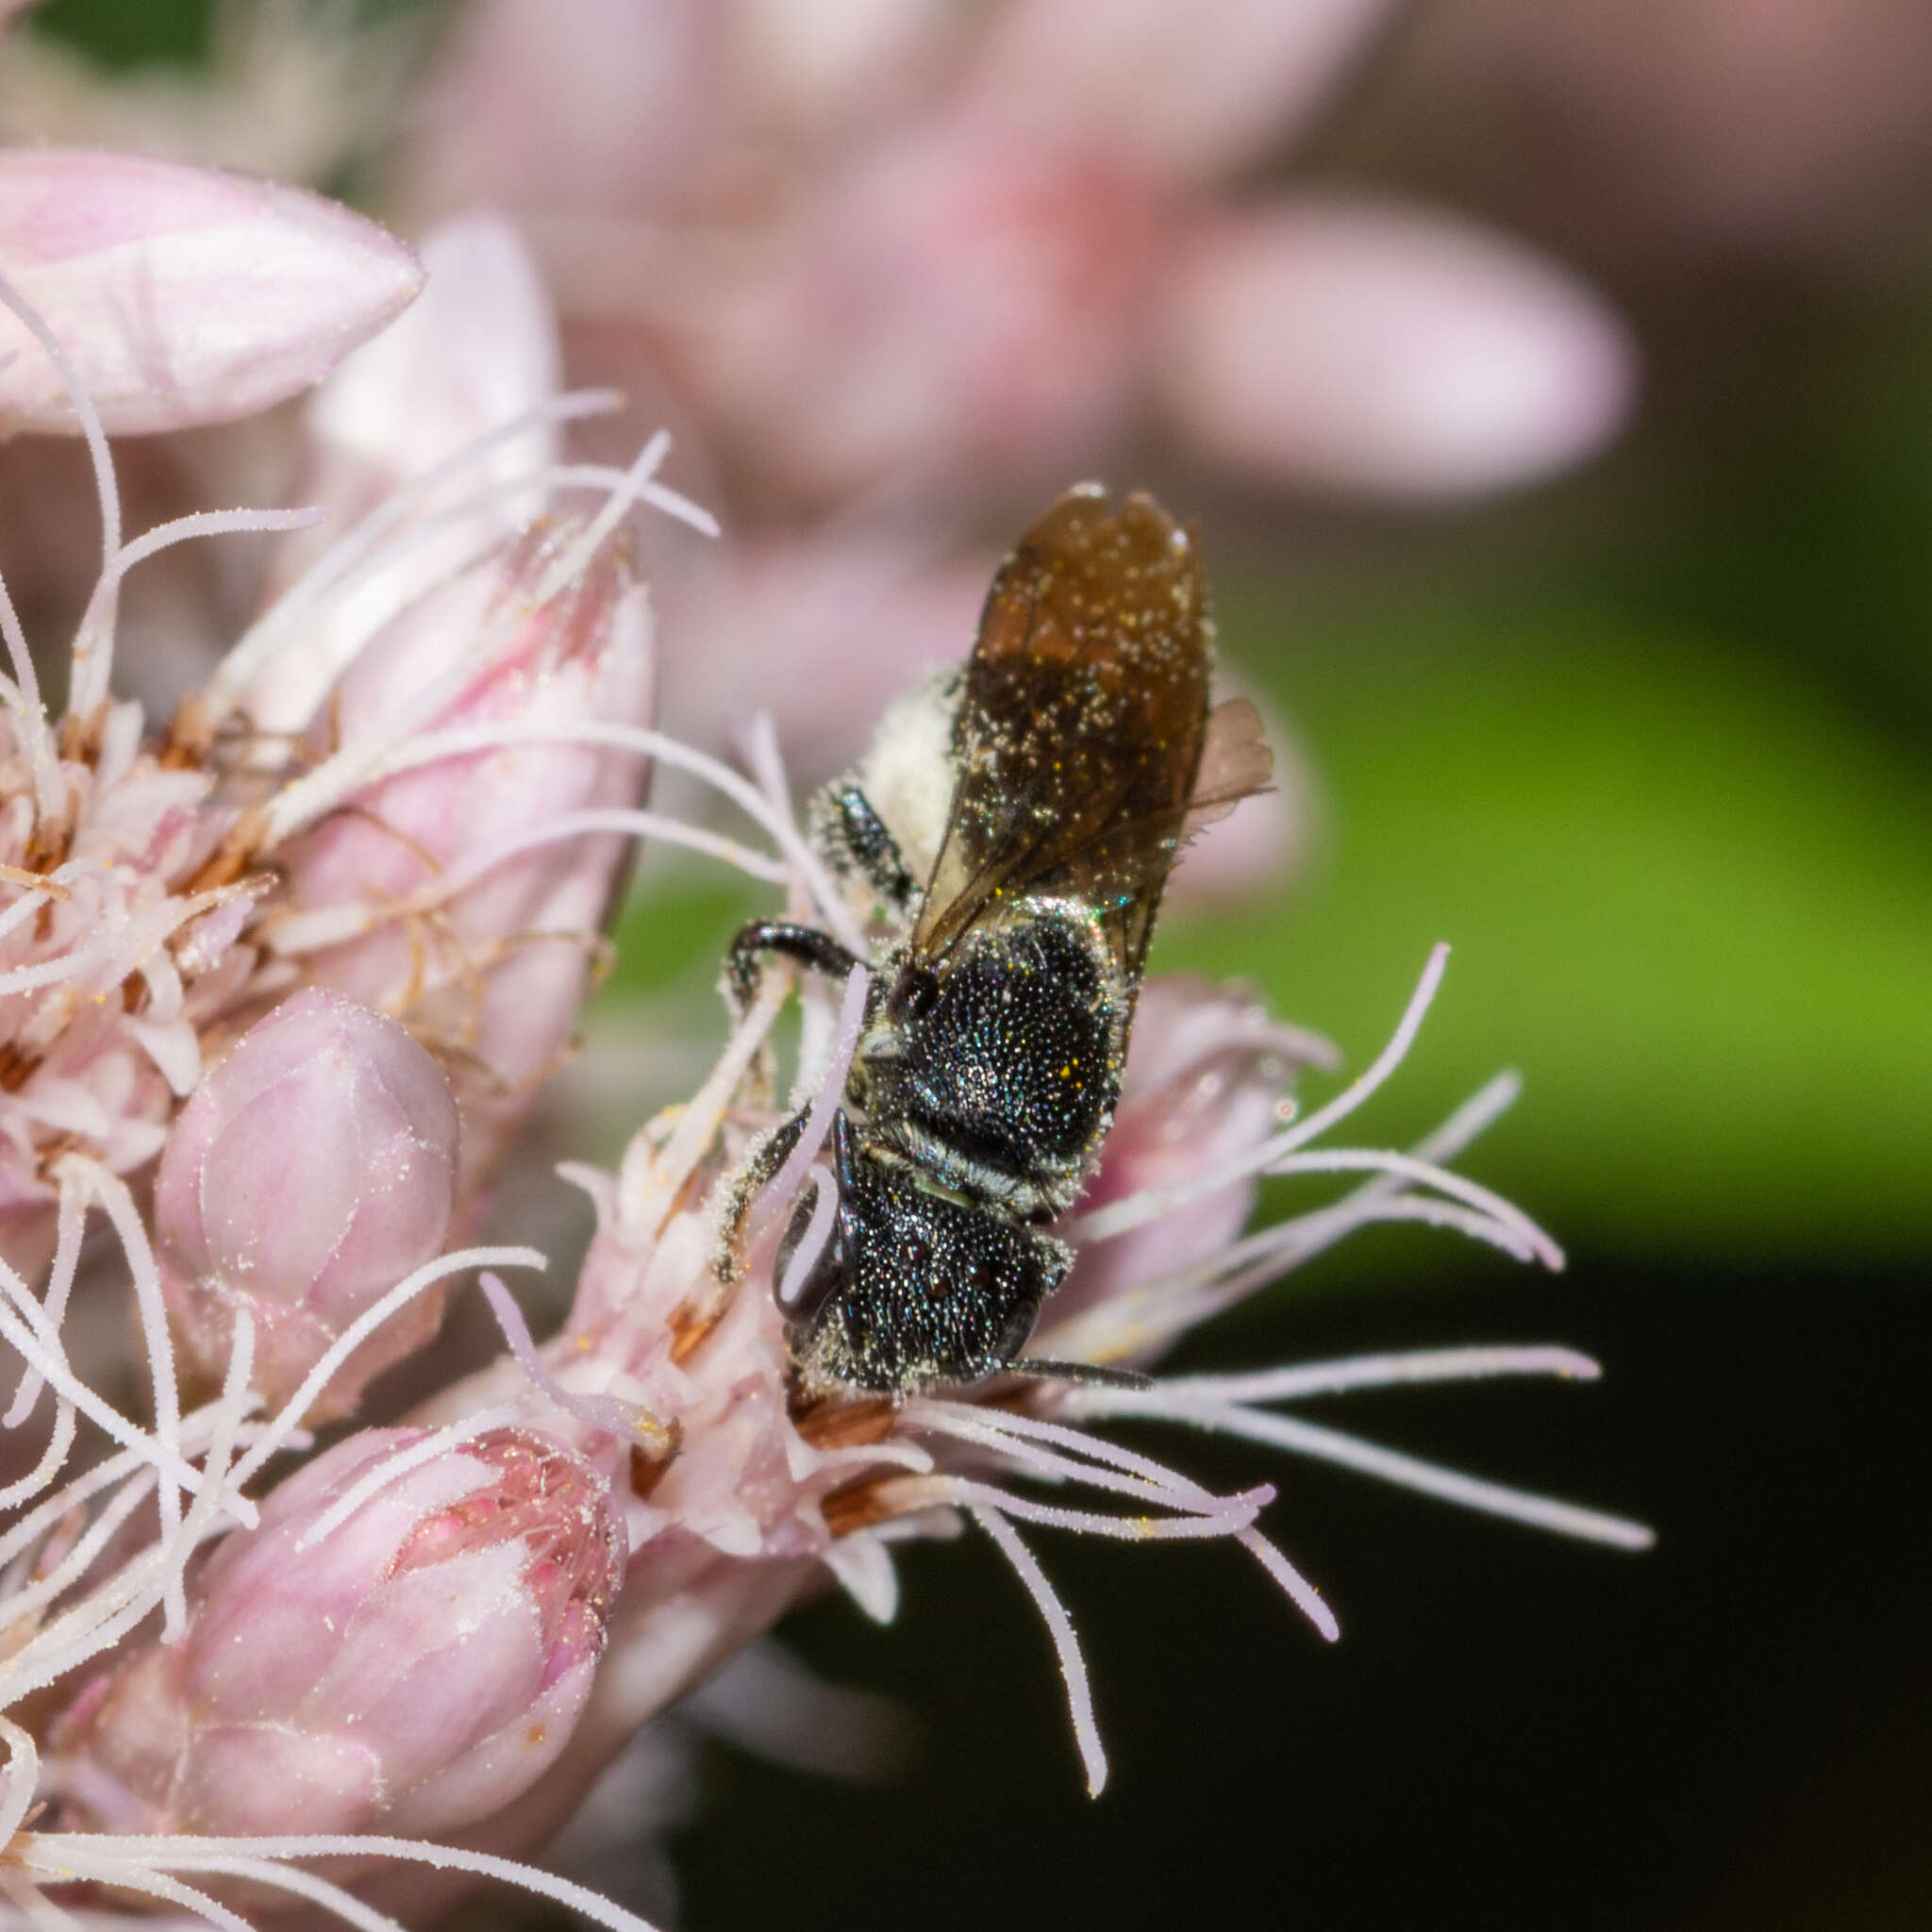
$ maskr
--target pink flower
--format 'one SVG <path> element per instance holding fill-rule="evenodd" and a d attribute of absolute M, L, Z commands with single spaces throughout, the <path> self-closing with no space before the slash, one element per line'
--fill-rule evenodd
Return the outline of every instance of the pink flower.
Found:
<path fill-rule="evenodd" d="M 204 1063 L 302 979 L 341 987 L 413 1025 L 456 1078 L 466 1121 L 458 1198 L 468 1201 L 541 1078 L 567 1045 L 641 786 L 652 667 L 644 599 L 606 541 L 641 494 L 708 521 L 651 480 L 661 441 L 625 475 L 588 472 L 605 508 L 518 539 L 522 520 L 549 502 L 554 475 L 546 424 L 575 406 L 550 396 L 549 316 L 501 234 L 474 229 L 440 255 L 494 260 L 499 273 L 465 286 L 478 348 L 440 393 L 420 375 L 435 346 L 419 337 L 323 408 L 338 428 L 332 478 L 368 515 L 299 571 L 160 740 L 148 735 L 139 706 L 109 699 L 120 579 L 142 558 L 187 536 L 310 524 L 308 513 L 204 513 L 124 543 L 112 471 L 81 365 L 97 338 L 88 312 L 71 322 L 79 361 L 30 303 L 21 311 L 58 360 L 95 461 L 105 561 L 75 648 L 67 717 L 49 720 L 14 611 L 0 613 L 24 700 L 0 718 L 0 755 L 14 776 L 0 831 L 0 878 L 14 896 L 0 913 L 0 1255 L 38 1274 L 67 1226 L 49 1305 L 65 1308 L 88 1205 L 151 1162 Z M 526 402 L 522 484 L 504 489 L 492 410 L 505 400 Z M 414 469 L 379 455 L 368 420 L 385 390 L 414 437 Z M 441 461 L 453 490 L 485 488 L 454 518 L 419 479 Z M 142 359 L 174 394 L 163 312 Z M 198 284 L 182 293 L 183 315 L 223 292 Z M 283 735 L 238 741 L 249 723 Z M 396 480 L 403 495 L 371 506 Z"/>
<path fill-rule="evenodd" d="M 389 1289 L 441 1252 L 455 1196 L 458 1132 L 455 1104 L 439 1065 L 400 1025 L 336 994 L 313 989 L 297 993 L 249 1030 L 192 1095 L 173 1126 L 154 1183 L 154 1219 L 163 1292 L 189 1364 L 216 1382 L 233 1349 L 234 1309 L 246 1307 L 256 1323 L 258 1387 L 273 1406 L 292 1396 L 331 1342 Z M 379 1329 L 335 1375 L 309 1411 L 318 1420 L 353 1410 L 371 1377 L 433 1339 L 442 1308 L 441 1285 Z"/>
<path fill-rule="evenodd" d="M 365 219 L 301 190 L 122 155 L 16 149 L 0 155 L 0 269 L 70 350 L 105 427 L 116 433 L 151 431 L 248 415 L 310 385 L 406 308 L 422 284 L 413 252 Z M 0 426 L 73 432 L 77 426 L 63 375 L 16 314 L 0 322 Z"/>
<path fill-rule="evenodd" d="M 1190 978 L 1160 977 L 1144 984 L 1137 1008 L 1120 1102 L 1101 1169 L 1081 1198 L 1081 1215 L 1230 1166 L 1267 1141 L 1292 1113 L 1287 1097 L 1299 1068 L 1334 1071 L 1340 1058 L 1326 1041 L 1273 1020 L 1252 991 Z M 1082 1312 L 1105 1308 L 1109 1326 L 1143 1283 L 1158 1282 L 1222 1255 L 1238 1240 L 1252 1212 L 1258 1185 L 1251 1175 L 1192 1202 L 1185 1212 L 1161 1216 L 1120 1239 L 1087 1247 L 1051 1303 L 1049 1334 L 1076 1331 Z M 1141 1347 L 1124 1350 L 1127 1360 L 1159 1349 L 1169 1337 L 1160 1329 Z"/>
<path fill-rule="evenodd" d="M 408 1835 L 442 1832 L 497 1811 L 529 1789 L 561 1752 L 588 1699 L 625 1559 L 624 1530 L 602 1475 L 541 1435 L 504 1428 L 416 1461 L 379 1489 L 366 1480 L 382 1463 L 424 1441 L 421 1432 L 387 1430 L 354 1435 L 290 1477 L 267 1500 L 258 1527 L 226 1537 L 198 1577 L 182 1642 L 140 1644 L 83 1690 L 53 1728 L 52 1787 L 95 1827 L 247 1835 L 359 1831 L 376 1824 Z"/>

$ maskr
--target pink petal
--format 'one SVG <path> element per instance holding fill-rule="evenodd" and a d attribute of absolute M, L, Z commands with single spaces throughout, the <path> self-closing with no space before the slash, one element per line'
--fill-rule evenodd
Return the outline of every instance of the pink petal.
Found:
<path fill-rule="evenodd" d="M 1347 63 L 1390 10 L 1387 0 L 1222 0 L 1209 10 L 1169 0 L 1020 0 L 998 15 L 980 82 L 988 95 L 1024 108 L 1027 100 L 1065 136 L 1084 130 L 1124 147 L 1162 176 L 1194 178 L 1229 169 L 1264 153 L 1307 119 Z"/>
<path fill-rule="evenodd" d="M 1635 350 L 1624 326 L 1593 292 L 1560 269 L 1484 228 L 1410 208 L 1342 199 L 1285 204 L 1265 214 L 1207 225 L 1189 241 L 1169 288 L 1153 373 L 1178 427 L 1210 454 L 1251 471 L 1331 489 L 1424 500 L 1499 488 L 1553 473 L 1594 452 L 1624 421 L 1636 382 Z"/>
<path fill-rule="evenodd" d="M 291 901 L 305 908 L 363 907 L 370 924 L 361 935 L 313 956 L 309 977 L 403 1019 L 422 1038 L 445 1047 L 462 1117 L 460 1195 L 467 1199 L 522 1118 L 575 1025 L 596 940 L 627 849 L 608 831 L 524 848 L 521 840 L 579 813 L 635 807 L 645 778 L 635 753 L 568 742 L 512 744 L 459 755 L 375 781 L 281 853 Z M 527 602 L 579 526 L 566 522 L 537 528 L 406 608 L 372 639 L 330 694 L 320 728 L 352 743 L 441 689 L 449 699 L 429 728 L 646 723 L 652 714 L 653 642 L 646 593 L 608 544 L 582 571 L 575 585 L 532 611 Z M 443 874 L 481 860 L 479 872 L 430 922 L 385 915 Z"/>
<path fill-rule="evenodd" d="M 75 364 L 109 433 L 140 433 L 248 416 L 313 383 L 405 308 L 421 287 L 422 270 L 412 251 L 372 223 L 325 199 L 278 184 L 135 157 L 80 151 L 32 150 L 0 153 L 0 271 L 44 317 Z M 8 313 L 0 322 L 0 427 L 73 433 L 76 420 L 51 361 L 25 328 Z"/>
<path fill-rule="evenodd" d="M 477 439 L 546 401 L 558 388 L 562 361 L 555 313 L 534 261 L 514 226 L 499 216 L 475 212 L 436 227 L 422 242 L 425 292 L 398 322 L 349 359 L 317 390 L 304 410 L 304 457 L 293 500 L 325 508 L 327 522 L 278 543 L 263 603 L 271 603 L 381 499 Z M 495 540 L 511 536 L 544 507 L 541 491 L 487 497 L 464 517 L 444 521 L 315 615 L 314 648 L 282 656 L 250 691 L 254 718 L 304 721 L 326 686 L 330 667 L 345 660 L 376 614 L 400 608 L 443 580 Z M 556 428 L 540 425 L 492 446 L 465 475 L 464 494 L 539 474 L 558 458 Z"/>
<path fill-rule="evenodd" d="M 424 293 L 408 313 L 329 379 L 308 407 L 306 427 L 325 455 L 356 471 L 361 486 L 343 508 L 353 512 L 482 435 L 547 399 L 558 389 L 562 362 L 555 315 L 538 268 L 514 226 L 499 216 L 479 212 L 450 221 L 423 241 Z M 475 482 L 525 475 L 555 458 L 555 431 L 541 426 L 493 452 Z M 503 535 L 521 524 L 498 511 Z"/>

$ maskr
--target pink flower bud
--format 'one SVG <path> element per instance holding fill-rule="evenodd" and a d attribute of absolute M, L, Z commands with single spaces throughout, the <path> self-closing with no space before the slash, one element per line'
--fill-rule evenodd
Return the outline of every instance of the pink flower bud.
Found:
<path fill-rule="evenodd" d="M 367 220 L 317 196 L 280 184 L 131 156 L 80 151 L 17 149 L 0 155 L 0 260 L 8 278 L 43 316 L 78 370 L 109 433 L 147 432 L 250 415 L 310 385 L 408 305 L 421 285 L 421 268 L 410 249 Z M 42 346 L 11 314 L 0 316 L 0 426 L 72 433 L 78 425 L 58 373 Z"/>
<path fill-rule="evenodd" d="M 1211 1174 L 1261 1144 L 1283 1124 L 1282 1104 L 1298 1065 L 1334 1063 L 1326 1043 L 1271 1020 L 1259 1000 L 1243 989 L 1176 974 L 1147 979 L 1138 1000 L 1119 1106 L 1097 1174 L 1074 1209 L 1078 1217 L 1141 1192 Z M 1085 1247 L 1045 1313 L 1048 1333 L 1191 1264 L 1224 1251 L 1239 1236 L 1253 1208 L 1257 1183 L 1241 1180 L 1124 1235 Z"/>
<path fill-rule="evenodd" d="M 1302 198 L 1265 213 L 1201 222 L 1164 284 L 1160 352 L 1150 365 L 1175 425 L 1202 449 L 1246 471 L 1339 490 L 1422 501 L 1497 489 L 1554 473 L 1594 452 L 1623 425 L 1635 389 L 1635 357 L 1625 330 L 1596 295 L 1567 273 L 1505 238 L 1464 220 L 1362 200 Z"/>
<path fill-rule="evenodd" d="M 305 428 L 321 486 L 303 497 L 340 506 L 343 525 L 386 494 L 471 441 L 531 409 L 559 390 L 561 354 L 556 320 L 537 265 L 513 226 L 499 216 L 474 212 L 430 231 L 420 247 L 426 281 L 423 296 L 401 320 L 322 386 L 307 407 Z M 478 477 L 507 480 L 532 475 L 556 459 L 558 438 L 555 425 L 541 424 L 491 450 Z M 478 513 L 486 531 L 490 510 L 508 514 L 500 505 Z M 497 525 L 501 535 L 514 531 L 512 522 Z"/>
<path fill-rule="evenodd" d="M 305 911 L 341 908 L 360 929 L 312 958 L 311 976 L 396 1016 L 444 1052 L 463 1117 L 460 1195 L 471 1192 L 571 1037 L 598 935 L 627 846 L 608 830 L 543 840 L 545 830 L 579 812 L 636 805 L 644 766 L 637 754 L 582 742 L 525 741 L 453 755 L 367 785 L 283 853 L 291 906 Z M 325 709 L 332 736 L 343 744 L 393 732 L 398 716 L 419 718 L 421 731 L 562 729 L 588 724 L 644 723 L 650 712 L 652 660 L 645 594 L 607 547 L 589 562 L 578 581 L 532 613 L 527 601 L 575 528 L 567 525 L 527 536 L 404 611 L 360 653 Z"/>
<path fill-rule="evenodd" d="M 447 1082 L 432 1058 L 402 1026 L 336 993 L 309 989 L 291 997 L 252 1028 L 201 1085 L 175 1123 L 155 1184 L 156 1235 L 165 1297 L 185 1356 L 208 1377 L 218 1378 L 230 1355 L 234 1308 L 245 1307 L 255 1322 L 255 1383 L 273 1406 L 283 1402 L 348 1324 L 399 1280 L 440 1252 L 452 1210 L 458 1141 L 457 1113 Z M 420 1296 L 367 1341 L 329 1383 L 312 1414 L 324 1417 L 351 1411 L 373 1375 L 429 1341 L 441 1320 L 441 1289 Z"/>
<path fill-rule="evenodd" d="M 421 240 L 425 291 L 401 318 L 323 383 L 303 408 L 303 453 L 293 499 L 327 508 L 327 522 L 282 540 L 275 547 L 265 604 L 291 585 L 385 497 L 515 418 L 527 417 L 558 391 L 561 356 L 557 322 L 538 268 L 514 228 L 499 217 L 474 213 L 436 228 Z M 247 708 L 258 725 L 299 730 L 369 633 L 372 611 L 388 615 L 444 580 L 496 541 L 514 537 L 543 506 L 541 488 L 481 497 L 465 515 L 442 520 L 343 597 L 325 600 L 308 617 L 311 643 L 275 658 L 250 685 Z M 541 422 L 487 448 L 470 474 L 474 483 L 502 485 L 541 475 L 558 459 L 560 438 L 555 425 Z"/>
<path fill-rule="evenodd" d="M 146 1644 L 84 1690 L 55 1726 L 50 1782 L 95 1822 L 151 1830 L 236 1834 L 380 1832 L 431 1837 L 491 1815 L 519 1797 L 557 1759 L 585 1706 L 625 1559 L 624 1526 L 604 1480 L 577 1456 L 535 1432 L 498 1429 L 420 1462 L 330 1524 L 324 1517 L 387 1457 L 423 1441 L 423 1430 L 363 1431 L 313 1460 L 268 1497 L 258 1527 L 225 1539 L 199 1577 L 183 1642 Z"/>

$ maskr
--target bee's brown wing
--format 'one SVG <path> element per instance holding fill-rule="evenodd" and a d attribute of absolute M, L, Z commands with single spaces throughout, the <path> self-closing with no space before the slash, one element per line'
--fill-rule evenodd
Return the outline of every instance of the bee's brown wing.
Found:
<path fill-rule="evenodd" d="M 1217 706 L 1209 715 L 1197 776 L 1183 824 L 1182 841 L 1191 841 L 1198 832 L 1226 817 L 1242 799 L 1268 788 L 1274 761 L 1264 738 L 1261 718 L 1251 702 L 1244 698 L 1231 698 Z"/>
<path fill-rule="evenodd" d="M 1150 497 L 1133 495 L 1116 511 L 1095 485 L 1065 494 L 1028 532 L 995 577 L 965 678 L 955 727 L 956 787 L 947 826 L 910 942 L 914 954 L 937 963 L 971 926 L 1023 893 L 1064 895 L 1093 907 L 1107 920 L 1124 970 L 1138 977 L 1163 885 L 1184 830 L 1206 736 L 1212 639 L 1202 573 L 1189 538 Z"/>

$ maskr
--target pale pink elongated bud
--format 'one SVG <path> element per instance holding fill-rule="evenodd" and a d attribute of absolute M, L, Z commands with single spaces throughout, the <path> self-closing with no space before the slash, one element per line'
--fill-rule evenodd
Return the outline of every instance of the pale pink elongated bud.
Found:
<path fill-rule="evenodd" d="M 475 440 L 530 410 L 558 390 L 562 353 L 555 317 L 539 268 L 513 226 L 500 216 L 478 212 L 443 224 L 422 241 L 425 292 L 408 313 L 320 388 L 306 410 L 305 434 L 320 458 L 323 488 L 303 497 L 342 507 L 344 524 L 381 496 Z M 530 475 L 556 458 L 558 437 L 554 425 L 541 424 L 493 447 L 479 467 L 476 482 Z M 523 520 L 512 506 L 494 506 L 499 531 L 508 535 Z"/>
<path fill-rule="evenodd" d="M 0 153 L 0 272 L 38 309 L 73 360 L 108 432 L 148 432 L 247 416 L 309 386 L 407 307 L 422 283 L 415 253 L 375 225 L 333 202 L 277 183 L 126 155 L 75 150 L 17 149 Z M 42 347 L 15 317 L 0 314 L 0 426 L 73 434 L 79 425 L 57 371 Z"/>
<path fill-rule="evenodd" d="M 519 1797 L 558 1758 L 585 1706 L 626 1557 L 623 1523 L 606 1481 L 587 1461 L 542 1434 L 502 1428 L 441 1451 L 341 1510 L 350 1490 L 425 1437 L 418 1429 L 359 1432 L 298 1471 L 266 1500 L 258 1527 L 224 1540 L 195 1584 L 184 1641 L 146 1643 L 84 1690 L 55 1725 L 50 1783 L 94 1824 L 220 1835 L 353 1832 L 436 1836 L 493 1813 Z"/>
<path fill-rule="evenodd" d="M 322 384 L 303 409 L 303 458 L 294 497 L 328 509 L 327 523 L 278 543 L 265 602 L 285 589 L 384 497 L 514 419 L 525 418 L 556 394 L 562 366 L 558 325 L 540 271 L 514 227 L 501 217 L 476 212 L 440 225 L 422 240 L 425 291 L 405 314 Z M 249 687 L 251 719 L 266 729 L 300 728 L 369 627 L 371 610 L 387 615 L 442 580 L 495 541 L 514 536 L 542 506 L 541 489 L 489 495 L 480 487 L 539 476 L 557 459 L 560 439 L 554 423 L 541 422 L 483 450 L 465 480 L 477 498 L 467 515 L 443 519 L 350 591 L 312 611 L 312 644 L 278 656 Z"/>
<path fill-rule="evenodd" d="M 1495 489 L 1546 475 L 1594 452 L 1622 425 L 1636 387 L 1636 358 L 1626 331 L 1597 295 L 1557 265 L 1468 220 L 1360 199 L 1302 197 L 1265 212 L 1201 223 L 1162 282 L 1158 352 L 1149 366 L 1174 425 L 1203 450 L 1250 472 L 1338 490 L 1421 500 Z"/>
<path fill-rule="evenodd" d="M 459 1144 L 456 1106 L 441 1069 L 401 1025 L 339 994 L 312 988 L 297 993 L 255 1025 L 202 1083 L 173 1125 L 155 1186 L 156 1241 L 166 1302 L 186 1359 L 213 1382 L 230 1358 L 235 1308 L 246 1308 L 255 1323 L 255 1384 L 274 1407 L 289 1397 L 338 1335 L 400 1279 L 440 1253 L 452 1211 Z M 431 1340 L 441 1315 L 441 1288 L 420 1296 L 371 1336 L 328 1384 L 310 1416 L 318 1419 L 352 1411 L 371 1377 Z"/>
<path fill-rule="evenodd" d="M 356 936 L 311 958 L 311 976 L 402 1020 L 449 1065 L 464 1124 L 459 1194 L 467 1196 L 571 1038 L 600 927 L 628 847 L 614 831 L 569 833 L 566 822 L 578 813 L 636 805 L 646 761 L 632 752 L 572 741 L 513 741 L 516 733 L 647 721 L 652 689 L 651 634 L 644 591 L 608 546 L 550 603 L 530 611 L 531 595 L 576 529 L 569 525 L 533 532 L 411 606 L 366 645 L 331 696 L 325 714 L 336 742 L 395 736 L 398 717 L 418 718 L 420 731 L 502 731 L 507 741 L 438 758 L 354 791 L 341 810 L 282 851 L 289 903 L 299 914 L 337 908 Z"/>

